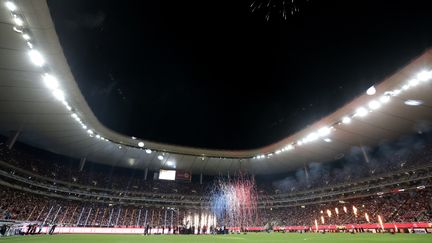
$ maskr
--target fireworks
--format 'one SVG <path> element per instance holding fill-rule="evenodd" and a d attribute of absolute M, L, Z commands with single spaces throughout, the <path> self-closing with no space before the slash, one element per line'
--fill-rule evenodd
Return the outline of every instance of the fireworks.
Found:
<path fill-rule="evenodd" d="M 201 210 L 197 211 L 190 211 L 186 214 L 185 212 L 183 220 L 183 225 L 187 226 L 188 227 L 194 226 L 199 227 L 208 226 L 206 227 L 212 226 L 216 226 L 216 219 L 215 215 L 210 212 L 209 212 Z"/>
<path fill-rule="evenodd" d="M 358 211 L 356 207 L 354 205 L 353 208 L 353 213 L 357 219 L 357 211 Z"/>
<path fill-rule="evenodd" d="M 250 6 L 250 10 L 252 13 L 263 14 L 268 22 L 273 16 L 279 18 L 283 18 L 285 21 L 289 16 L 293 16 L 300 13 L 300 11 L 309 0 L 252 0 Z"/>
<path fill-rule="evenodd" d="M 380 225 L 382 229 L 383 230 L 384 230 L 383 221 L 380 215 L 378 215 L 378 220 Z"/>
<path fill-rule="evenodd" d="M 254 179 L 248 176 L 240 175 L 232 179 L 225 179 L 221 178 L 216 181 L 210 196 L 210 204 L 211 210 L 216 217 L 220 225 L 241 227 L 246 226 L 255 225 L 257 217 L 257 208 L 258 196 Z"/>

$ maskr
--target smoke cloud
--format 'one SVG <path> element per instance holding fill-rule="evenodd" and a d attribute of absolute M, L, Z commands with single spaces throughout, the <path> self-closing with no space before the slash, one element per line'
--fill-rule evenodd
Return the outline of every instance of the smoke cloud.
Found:
<path fill-rule="evenodd" d="M 350 150 L 343 158 L 332 162 L 322 163 L 312 162 L 306 165 L 307 173 L 304 168 L 298 169 L 285 178 L 274 182 L 273 185 L 282 192 L 288 192 L 300 189 L 304 189 L 316 186 L 321 186 L 332 183 L 347 181 L 378 174 L 386 172 L 390 169 L 396 169 L 408 166 L 415 160 L 415 155 L 425 148 L 426 144 L 431 142 L 431 134 L 422 132 L 411 136 L 404 136 L 393 142 L 384 142 L 373 148 L 365 146 L 353 146 Z M 421 125 L 422 131 L 428 130 L 424 124 Z"/>

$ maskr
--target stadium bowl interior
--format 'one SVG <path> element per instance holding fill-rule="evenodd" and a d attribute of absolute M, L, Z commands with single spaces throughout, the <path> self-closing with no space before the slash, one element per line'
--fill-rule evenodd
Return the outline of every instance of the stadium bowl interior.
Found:
<path fill-rule="evenodd" d="M 1 1 L 0 9 L 0 238 L 16 242 L 26 241 L 33 235 L 46 235 L 39 238 L 32 238 L 33 242 L 67 242 L 74 241 L 139 242 L 145 234 L 151 242 L 209 242 L 215 242 L 242 240 L 257 242 L 279 241 L 302 242 L 309 240 L 323 242 L 345 241 L 360 242 L 378 239 L 385 242 L 431 241 L 432 223 L 432 49 L 422 48 L 387 72 L 365 89 L 351 88 L 354 94 L 322 116 L 267 145 L 242 149 L 177 144 L 132 136 L 103 124 L 94 111 L 101 108 L 92 106 L 75 64 L 86 60 L 72 60 L 65 50 L 67 33 L 63 25 L 97 25 L 97 31 L 104 32 L 99 20 L 84 14 L 79 22 L 67 22 L 58 12 L 69 4 L 42 0 Z M 292 26 L 316 13 L 322 6 L 314 1 L 256 1 L 249 2 L 250 10 L 245 15 L 267 27 L 279 18 L 278 26 Z M 263 17 L 258 14 L 266 4 L 274 4 Z M 228 144 L 232 134 L 220 134 Z M 154 116 L 170 117 L 160 111 Z M 93 27 L 82 35 L 92 35 Z M 102 23 L 108 17 L 102 12 Z M 130 33 L 122 39 L 134 38 Z M 99 104 L 112 105 L 108 100 Z M 89 5 L 106 4 L 101 1 Z M 179 234 L 189 235 L 178 239 Z M 368 76 L 354 77 L 362 80 Z M 68 10 L 73 13 L 81 8 Z M 118 88 L 119 95 L 126 95 Z M 50 238 L 53 233 L 61 236 Z M 138 3 L 130 1 L 131 6 Z M 432 45 L 429 35 L 428 44 Z"/>

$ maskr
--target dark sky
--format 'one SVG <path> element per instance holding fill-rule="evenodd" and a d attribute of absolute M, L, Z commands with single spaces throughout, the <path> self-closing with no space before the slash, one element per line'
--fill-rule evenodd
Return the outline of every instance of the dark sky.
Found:
<path fill-rule="evenodd" d="M 300 12 L 283 20 L 277 4 L 267 22 L 265 10 L 252 13 L 249 0 L 194 1 L 160 0 L 115 1 L 101 0 L 48 0 L 49 5 L 64 51 L 76 80 L 89 105 L 102 123 L 108 127 L 124 134 L 158 142 L 201 147 L 229 149 L 246 149 L 264 146 L 284 138 L 332 112 L 370 87 L 406 64 L 432 45 L 432 15 L 427 1 L 379 1 L 356 0 L 334 1 L 318 0 L 300 1 Z"/>

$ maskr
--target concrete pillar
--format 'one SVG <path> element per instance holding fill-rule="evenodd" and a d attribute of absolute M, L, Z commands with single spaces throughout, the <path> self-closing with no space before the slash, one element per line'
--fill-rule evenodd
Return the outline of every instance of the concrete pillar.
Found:
<path fill-rule="evenodd" d="M 144 180 L 147 180 L 148 174 L 148 168 L 146 168 L 144 174 Z"/>
<path fill-rule="evenodd" d="M 304 166 L 304 170 L 306 181 L 309 182 L 309 175 L 308 166 L 306 163 Z"/>
<path fill-rule="evenodd" d="M 86 160 L 85 156 L 84 158 L 81 158 L 80 161 L 79 167 L 79 171 L 82 171 L 85 165 Z"/>
<path fill-rule="evenodd" d="M 6 144 L 9 150 L 11 150 L 16 142 L 20 134 L 20 131 L 13 131 Z"/>
<path fill-rule="evenodd" d="M 361 145 L 360 147 L 364 157 L 365 162 L 368 163 L 369 163 L 369 160 L 367 152 L 365 149 L 365 147 Z"/>

